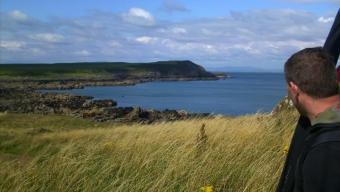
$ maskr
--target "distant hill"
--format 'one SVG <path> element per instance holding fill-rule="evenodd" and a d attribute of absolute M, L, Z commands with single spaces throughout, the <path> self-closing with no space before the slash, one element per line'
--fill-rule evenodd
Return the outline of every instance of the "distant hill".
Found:
<path fill-rule="evenodd" d="M 201 66 L 187 60 L 183 61 L 162 61 L 147 63 L 137 63 L 115 62 L 89 62 L 42 64 L 0 64 L 0 78 L 15 78 L 19 77 L 32 78 L 50 78 L 54 79 L 63 78 L 71 78 L 107 76 L 128 76 L 133 75 L 157 77 L 194 77 L 198 78 L 203 77 L 217 78 L 214 74 L 208 72 Z"/>

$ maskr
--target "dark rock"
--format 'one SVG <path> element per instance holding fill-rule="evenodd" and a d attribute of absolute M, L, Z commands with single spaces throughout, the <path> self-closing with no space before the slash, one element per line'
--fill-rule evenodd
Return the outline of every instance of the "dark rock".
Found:
<path fill-rule="evenodd" d="M 104 100 L 94 100 L 86 101 L 86 102 L 82 104 L 82 108 L 87 109 L 92 108 L 96 106 L 97 107 L 105 107 L 116 106 L 117 104 L 117 102 L 112 100 L 113 99 L 108 99 Z"/>
<path fill-rule="evenodd" d="M 164 118 L 174 120 L 178 119 L 182 116 L 175 110 L 171 110 L 165 109 L 162 113 L 162 116 L 163 114 Z"/>
<path fill-rule="evenodd" d="M 207 113 L 195 114 L 190 114 L 183 110 L 179 111 L 167 109 L 163 111 L 151 110 L 143 110 L 138 106 L 134 108 L 130 107 L 111 107 L 117 105 L 117 102 L 110 99 L 106 100 L 86 100 L 92 96 L 81 96 L 74 94 L 59 93 L 49 92 L 45 93 L 37 92 L 32 89 L 2 88 L 0 88 L 0 112 L 25 113 L 48 114 L 60 114 L 72 116 L 78 118 L 91 118 L 95 121 L 100 122 L 138 123 L 144 124 L 148 124 L 161 121 L 172 121 L 190 118 L 205 118 L 211 115 Z M 45 84 L 45 82 L 41 82 L 41 84 Z"/>
<path fill-rule="evenodd" d="M 138 106 L 136 106 L 133 110 L 133 111 L 126 115 L 126 117 L 131 118 L 139 117 L 139 116 L 142 111 L 140 107 Z"/>

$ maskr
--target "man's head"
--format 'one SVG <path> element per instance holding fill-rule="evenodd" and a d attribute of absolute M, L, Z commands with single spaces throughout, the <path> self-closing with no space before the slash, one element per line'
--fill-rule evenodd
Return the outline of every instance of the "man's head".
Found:
<path fill-rule="evenodd" d="M 337 74 L 334 62 L 333 57 L 319 47 L 314 48 L 307 48 L 300 51 L 294 54 L 289 58 L 285 64 L 284 69 L 286 81 L 288 85 L 288 95 L 292 100 L 294 104 L 298 109 L 299 101 L 296 94 L 297 89 L 307 95 L 311 98 L 316 100 L 330 97 L 339 94 L 339 87 L 337 79 Z M 302 114 L 304 113 L 299 110 Z"/>

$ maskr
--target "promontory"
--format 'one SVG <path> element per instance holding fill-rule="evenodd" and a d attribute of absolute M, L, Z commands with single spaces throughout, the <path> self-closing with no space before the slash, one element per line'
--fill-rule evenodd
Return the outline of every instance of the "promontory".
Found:
<path fill-rule="evenodd" d="M 139 83 L 154 81 L 179 81 L 202 80 L 216 80 L 220 78 L 214 74 L 205 70 L 203 67 L 190 61 L 186 60 L 184 61 L 163 61 L 147 63 L 135 63 L 113 62 L 93 62 L 71 63 L 39 64 L 0 64 L 0 79 L 1 87 L 16 87 L 21 85 L 35 89 L 65 89 L 82 88 L 86 86 L 124 85 L 132 85 Z"/>

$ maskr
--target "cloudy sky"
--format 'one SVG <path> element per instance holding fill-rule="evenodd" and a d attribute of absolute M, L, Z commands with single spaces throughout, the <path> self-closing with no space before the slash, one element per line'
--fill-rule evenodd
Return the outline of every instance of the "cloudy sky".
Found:
<path fill-rule="evenodd" d="M 149 0 L 95 0 L 56 0 L 52 1 L 40 0 L 0 0 L 0 63 L 45 63 L 68 62 L 111 61 L 138 62 L 148 62 L 170 60 L 190 60 L 207 68 L 230 66 L 235 67 L 252 67 L 273 70 L 281 70 L 285 61 L 292 53 L 307 47 L 322 46 L 332 25 L 336 14 L 340 6 L 340 0 L 259 0 L 255 1 L 243 0 L 234 1 L 230 0 L 214 0 L 210 1 L 190 0 L 175 1 Z"/>

